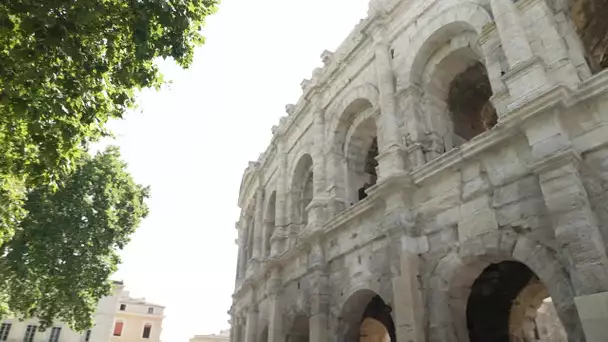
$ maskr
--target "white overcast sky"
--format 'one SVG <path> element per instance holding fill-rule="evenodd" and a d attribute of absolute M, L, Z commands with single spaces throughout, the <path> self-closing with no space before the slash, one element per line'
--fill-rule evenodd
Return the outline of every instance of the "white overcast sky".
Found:
<path fill-rule="evenodd" d="M 163 342 L 186 342 L 193 334 L 212 334 L 229 327 L 227 311 L 231 304 L 237 255 L 235 222 L 239 215 L 237 200 L 242 173 L 250 160 L 255 160 L 265 149 L 271 138 L 271 128 L 284 113 L 285 104 L 296 102 L 301 94 L 300 81 L 311 76 L 313 69 L 321 65 L 320 56 L 325 48 L 334 51 L 366 13 L 368 0 L 223 0 L 218 13 L 209 18 L 205 32 L 207 43 L 196 51 L 195 62 L 189 70 L 182 70 L 168 62 L 161 65 L 161 70 L 174 84 L 160 92 L 146 91 L 139 96 L 140 110 L 127 115 L 125 120 L 114 122 L 110 125 L 118 135 L 117 144 L 137 181 L 152 187 L 151 211 L 123 253 L 123 264 L 114 278 L 125 282 L 132 295 L 145 296 L 147 300 L 166 306 L 162 337 Z"/>

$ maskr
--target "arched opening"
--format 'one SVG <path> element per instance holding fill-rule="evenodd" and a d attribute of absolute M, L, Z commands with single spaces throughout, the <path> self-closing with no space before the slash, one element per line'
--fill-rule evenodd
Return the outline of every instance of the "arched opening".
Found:
<path fill-rule="evenodd" d="M 566 9 L 582 43 L 588 64 L 593 72 L 598 72 L 604 69 L 608 68 L 608 19 L 608 2 L 604 1 L 582 0 L 569 0 Z M 564 0 L 553 0 L 559 6 Z"/>
<path fill-rule="evenodd" d="M 369 290 L 363 290 L 355 293 L 348 299 L 342 310 L 340 320 L 341 327 L 339 332 L 340 342 L 387 342 L 396 341 L 395 326 L 391 314 L 392 308 L 386 304 L 382 298 L 374 292 Z"/>
<path fill-rule="evenodd" d="M 448 107 L 453 126 L 454 134 L 456 138 L 456 145 L 469 140 L 482 133 L 492 128 L 497 122 L 497 116 L 496 111 L 489 99 L 492 95 L 492 91 L 487 72 L 483 64 L 477 62 L 455 77 L 450 85 L 448 100 Z"/>
<path fill-rule="evenodd" d="M 466 314 L 468 334 L 471 342 L 483 342 L 487 341 L 502 342 L 562 341 L 567 341 L 565 330 L 560 321 L 555 310 L 552 306 L 547 288 L 529 268 L 522 263 L 511 261 L 498 262 L 485 268 L 472 285 L 467 303 Z M 540 337 L 553 335 L 555 339 L 547 340 Z"/>
<path fill-rule="evenodd" d="M 304 227 L 308 222 L 308 215 L 306 209 L 313 199 L 313 162 L 311 156 L 307 154 L 304 154 L 297 163 L 291 187 L 291 213 L 292 223 Z"/>
<path fill-rule="evenodd" d="M 302 315 L 298 315 L 295 319 L 290 329 L 286 336 L 286 342 L 309 342 L 309 320 L 306 316 Z"/>
<path fill-rule="evenodd" d="M 466 31 L 449 40 L 441 47 L 432 52 L 421 75 L 423 93 L 423 108 L 426 113 L 427 125 L 430 129 L 432 144 L 432 152 L 440 154 L 459 146 L 493 127 L 497 121 L 497 114 L 490 100 L 493 93 L 487 71 L 477 41 L 477 33 Z"/>
<path fill-rule="evenodd" d="M 332 155 L 330 167 L 335 171 L 332 190 L 345 206 L 353 205 L 367 196 L 366 190 L 377 182 L 377 164 L 378 146 L 382 144 L 378 139 L 375 117 L 379 114 L 372 104 L 377 89 L 367 85 L 365 96 L 371 98 L 354 97 L 339 114 L 335 127 L 330 128 L 333 138 L 331 150 Z"/>
<path fill-rule="evenodd" d="M 376 184 L 378 178 L 377 171 L 378 164 L 377 160 L 378 152 L 378 144 L 377 129 L 372 108 L 368 108 L 366 111 L 361 113 L 359 118 L 362 121 L 356 120 L 347 134 L 347 141 L 345 147 L 345 151 L 347 171 L 348 192 L 350 203 L 355 203 L 364 199 L 367 197 L 366 190 Z"/>
<path fill-rule="evenodd" d="M 276 206 L 276 192 L 273 192 L 269 198 L 264 217 L 264 249 L 265 256 L 269 256 L 271 253 L 271 238 L 274 233 L 275 228 Z"/>

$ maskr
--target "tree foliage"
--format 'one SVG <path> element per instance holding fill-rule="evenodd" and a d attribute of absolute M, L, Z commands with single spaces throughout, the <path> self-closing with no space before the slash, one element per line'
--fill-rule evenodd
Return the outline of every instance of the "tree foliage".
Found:
<path fill-rule="evenodd" d="M 116 250 L 122 247 L 147 210 L 143 201 L 148 191 L 134 183 L 119 160 L 117 150 L 112 149 L 91 159 L 87 152 L 90 143 L 110 134 L 104 126 L 109 120 L 122 117 L 134 104 L 134 94 L 138 89 L 161 86 L 162 78 L 154 62 L 159 58 L 171 58 L 184 68 L 191 64 L 195 47 L 204 42 L 201 30 L 207 16 L 216 10 L 217 0 L 0 0 L 0 315 L 8 310 L 23 316 L 38 315 L 46 325 L 54 318 L 62 319 L 81 329 L 89 325 L 94 301 L 109 291 L 108 277 L 117 266 Z"/>
<path fill-rule="evenodd" d="M 75 170 L 67 176 L 57 190 L 42 186 L 29 192 L 24 207 L 29 214 L 20 223 L 12 239 L 1 247 L 3 256 L 0 260 L 0 293 L 10 310 L 23 316 L 40 318 L 43 326 L 50 325 L 56 318 L 78 329 L 83 330 L 89 327 L 99 299 L 111 291 L 110 275 L 115 272 L 119 261 L 118 250 L 123 248 L 148 210 L 144 200 L 148 197 L 148 188 L 138 185 L 126 170 L 117 148 L 113 147 L 93 157 L 84 154 Z"/>
<path fill-rule="evenodd" d="M 26 215 L 22 205 L 27 189 L 42 184 L 57 185 L 63 174 L 70 172 L 76 159 L 85 151 L 88 143 L 108 133 L 104 126 L 109 119 L 119 118 L 134 104 L 134 90 L 146 87 L 158 87 L 163 81 L 153 61 L 158 58 L 173 58 L 180 66 L 187 67 L 192 61 L 195 46 L 203 43 L 204 39 L 200 32 L 206 17 L 215 11 L 218 0 L 6 0 L 0 2 L 0 223 L 0 242 L 9 240 L 16 224 Z"/>

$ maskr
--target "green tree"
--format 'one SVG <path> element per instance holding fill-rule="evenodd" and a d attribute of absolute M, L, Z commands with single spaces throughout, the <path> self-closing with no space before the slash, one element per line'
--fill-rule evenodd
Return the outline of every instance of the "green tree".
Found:
<path fill-rule="evenodd" d="M 111 288 L 108 279 L 118 262 L 116 250 L 122 248 L 147 210 L 143 200 L 147 195 L 147 190 L 135 184 L 119 160 L 117 149 L 112 149 L 91 159 L 87 152 L 89 144 L 111 133 L 104 127 L 110 119 L 121 118 L 134 104 L 134 95 L 138 89 L 161 86 L 163 80 L 154 62 L 160 58 L 171 58 L 184 68 L 191 64 L 195 47 L 205 42 L 201 30 L 207 16 L 215 12 L 219 0 L 0 0 L 0 316 L 7 311 L 24 316 L 39 315 L 46 325 L 56 318 L 64 320 L 81 330 L 88 326 L 94 303 Z"/>
<path fill-rule="evenodd" d="M 11 239 L 0 247 L 3 256 L 0 260 L 0 298 L 5 310 L 23 317 L 40 317 L 43 328 L 58 319 L 81 331 L 90 327 L 98 299 L 111 292 L 110 275 L 115 271 L 120 260 L 116 251 L 123 248 L 142 219 L 149 212 L 144 200 L 148 197 L 148 188 L 138 185 L 127 171 L 116 147 L 112 147 L 94 157 L 84 154 L 74 171 L 65 178 L 56 191 L 44 185 L 29 192 L 24 207 L 29 214 L 22 220 Z"/>
<path fill-rule="evenodd" d="M 162 78 L 154 62 L 158 58 L 172 58 L 183 67 L 188 67 L 192 61 L 195 46 L 204 42 L 201 30 L 207 16 L 216 10 L 217 0 L 1 0 L 0 8 L 0 243 L 10 240 L 18 224 L 28 214 L 22 204 L 29 189 L 42 185 L 57 186 L 64 175 L 72 171 L 76 161 L 86 151 L 88 143 L 108 134 L 104 126 L 111 118 L 120 118 L 134 104 L 134 92 L 141 88 L 161 86 Z"/>

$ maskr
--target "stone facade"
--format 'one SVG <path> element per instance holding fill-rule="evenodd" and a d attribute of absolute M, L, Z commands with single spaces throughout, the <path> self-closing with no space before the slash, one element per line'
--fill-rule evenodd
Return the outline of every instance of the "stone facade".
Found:
<path fill-rule="evenodd" d="M 596 0 L 597 19 L 582 0 L 373 0 L 368 14 L 335 52 L 322 53 L 323 66 L 302 82 L 303 95 L 296 105 L 286 105 L 286 114 L 273 129 L 273 138 L 267 150 L 245 170 L 239 196 L 241 216 L 237 223 L 239 252 L 235 293 L 230 313 L 232 342 L 339 342 L 370 341 L 429 342 L 538 341 L 542 332 L 564 331 L 568 341 L 606 342 L 608 334 L 608 255 L 608 72 L 602 72 L 606 37 L 595 37 L 584 23 L 600 21 L 606 9 Z M 541 321 L 561 322 L 561 327 L 536 327 Z M 542 306 L 550 296 L 554 311 Z M 560 319 L 546 318 L 553 311 Z"/>

